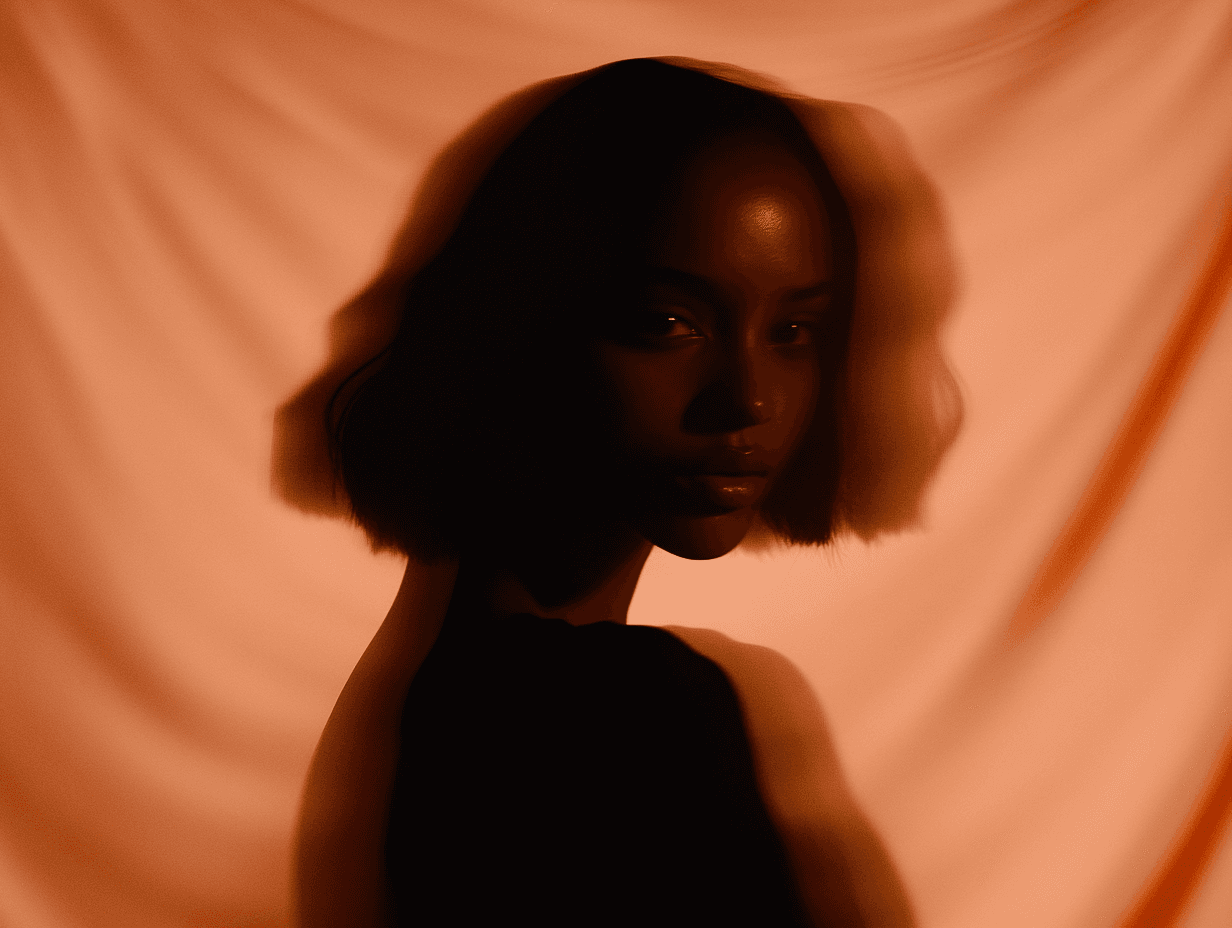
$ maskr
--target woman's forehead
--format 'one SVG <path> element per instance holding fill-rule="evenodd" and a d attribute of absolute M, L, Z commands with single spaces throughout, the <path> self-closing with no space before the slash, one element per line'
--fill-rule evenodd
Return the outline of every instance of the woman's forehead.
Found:
<path fill-rule="evenodd" d="M 783 145 L 752 136 L 709 147 L 690 160 L 679 181 L 667 195 L 652 237 L 653 256 L 672 264 L 755 266 L 810 278 L 809 284 L 828 275 L 832 244 L 824 201 L 807 168 Z"/>

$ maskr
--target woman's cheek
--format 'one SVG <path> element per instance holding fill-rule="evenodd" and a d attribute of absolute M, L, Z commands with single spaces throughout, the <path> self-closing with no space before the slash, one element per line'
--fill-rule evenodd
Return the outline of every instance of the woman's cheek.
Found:
<path fill-rule="evenodd" d="M 678 434 L 684 411 L 690 399 L 690 379 L 687 367 L 664 353 L 636 352 L 614 346 L 601 353 L 603 371 L 614 408 L 613 412 L 627 441 L 638 450 L 659 451 Z"/>
<path fill-rule="evenodd" d="M 820 388 L 820 372 L 816 363 L 801 361 L 787 365 L 779 380 L 782 389 L 776 399 L 776 417 L 780 423 L 779 430 L 786 440 L 794 442 L 806 429 L 814 412 Z"/>

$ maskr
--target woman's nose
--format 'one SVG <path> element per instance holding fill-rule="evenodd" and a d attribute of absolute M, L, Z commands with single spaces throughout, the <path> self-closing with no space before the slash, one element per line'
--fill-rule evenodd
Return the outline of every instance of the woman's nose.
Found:
<path fill-rule="evenodd" d="M 738 432 L 770 421 L 772 414 L 769 398 L 772 392 L 767 366 L 761 362 L 756 349 L 740 345 L 737 349 L 727 352 L 721 363 L 686 411 L 684 426 L 686 431 L 709 434 Z"/>

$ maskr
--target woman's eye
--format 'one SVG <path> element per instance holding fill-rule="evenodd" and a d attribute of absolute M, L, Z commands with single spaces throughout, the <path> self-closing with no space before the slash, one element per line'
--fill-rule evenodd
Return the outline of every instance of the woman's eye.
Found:
<path fill-rule="evenodd" d="M 772 332 L 771 339 L 775 345 L 791 347 L 812 345 L 815 337 L 814 326 L 804 322 L 789 322 L 778 327 Z"/>
<path fill-rule="evenodd" d="M 639 335 L 658 340 L 673 340 L 697 337 L 701 334 L 696 327 L 681 315 L 664 312 L 648 312 L 643 314 L 638 318 L 636 328 Z"/>

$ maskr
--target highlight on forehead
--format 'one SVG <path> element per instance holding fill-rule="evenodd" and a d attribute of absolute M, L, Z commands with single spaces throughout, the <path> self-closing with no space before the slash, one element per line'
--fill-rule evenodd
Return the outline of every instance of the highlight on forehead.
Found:
<path fill-rule="evenodd" d="M 807 167 L 784 145 L 768 144 L 764 136 L 732 139 L 703 149 L 685 163 L 678 182 L 664 197 L 650 235 L 651 262 L 687 269 L 712 263 L 721 253 L 730 264 L 791 275 L 793 289 L 807 289 L 831 278 L 834 272 L 832 221 L 821 191 Z"/>
<path fill-rule="evenodd" d="M 769 182 L 754 189 L 740 191 L 732 215 L 732 228 L 728 229 L 731 250 L 767 263 L 781 265 L 799 260 L 790 247 L 793 243 L 803 240 L 809 243 L 811 258 L 827 267 L 829 263 L 829 239 L 827 217 L 819 195 L 812 190 L 812 185 L 799 185 L 794 189 Z"/>
<path fill-rule="evenodd" d="M 799 153 L 784 141 L 769 133 L 759 131 L 742 133 L 716 140 L 693 151 L 681 161 L 664 192 L 666 201 L 708 194 L 716 185 L 731 184 L 739 179 L 741 188 L 748 191 L 751 208 L 759 198 L 770 197 L 785 187 L 811 193 L 810 199 L 824 213 L 825 207 L 818 179 Z"/>

